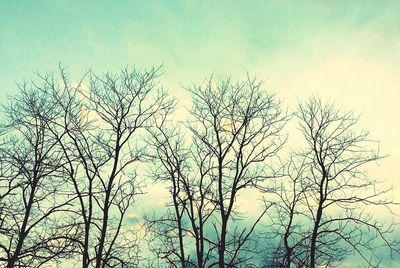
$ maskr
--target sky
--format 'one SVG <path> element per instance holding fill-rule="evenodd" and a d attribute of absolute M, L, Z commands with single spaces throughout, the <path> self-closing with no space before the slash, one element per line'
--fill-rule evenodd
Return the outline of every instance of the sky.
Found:
<path fill-rule="evenodd" d="M 266 88 L 276 93 L 288 107 L 295 107 L 296 102 L 314 94 L 336 102 L 338 106 L 361 114 L 360 125 L 371 132 L 372 137 L 381 141 L 381 152 L 391 156 L 382 161 L 377 174 L 396 183 L 399 179 L 395 171 L 400 160 L 400 112 L 398 102 L 400 98 L 400 1 L 394 1 L 244 1 L 26 1 L 10 1 L 0 0 L 0 102 L 6 102 L 6 95 L 12 95 L 17 91 L 16 82 L 33 79 L 35 72 L 55 72 L 59 63 L 67 68 L 76 81 L 90 67 L 96 72 L 115 71 L 127 66 L 146 68 L 163 64 L 164 76 L 160 79 L 165 88 L 178 98 L 183 99 L 188 98 L 183 88 L 199 82 L 213 74 L 218 77 L 243 77 L 248 71 L 264 80 Z"/>
<path fill-rule="evenodd" d="M 34 79 L 34 72 L 55 72 L 59 63 L 67 67 L 73 78 L 77 80 L 89 67 L 97 72 L 116 71 L 128 65 L 143 68 L 163 64 L 164 74 L 160 81 L 173 95 L 183 100 L 188 96 L 183 88 L 199 82 L 213 74 L 217 77 L 243 77 L 247 71 L 264 80 L 264 87 L 276 93 L 289 108 L 294 108 L 297 101 L 315 94 L 332 101 L 345 110 L 353 110 L 361 115 L 360 126 L 370 131 L 373 138 L 381 141 L 381 152 L 390 156 L 379 162 L 379 166 L 370 169 L 370 174 L 394 185 L 396 198 L 400 196 L 400 179 L 397 171 L 400 160 L 400 15 L 400 1 L 175 1 L 10 1 L 0 0 L 0 103 L 6 103 L 6 97 L 18 92 L 15 82 Z"/>

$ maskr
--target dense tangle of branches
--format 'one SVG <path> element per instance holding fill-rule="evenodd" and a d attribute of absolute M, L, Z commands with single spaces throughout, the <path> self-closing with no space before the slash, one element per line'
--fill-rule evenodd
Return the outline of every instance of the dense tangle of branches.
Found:
<path fill-rule="evenodd" d="M 124 69 L 115 74 L 98 75 L 89 70 L 78 83 L 71 82 L 66 70 L 60 67 L 58 74 L 39 75 L 35 82 L 18 84 L 19 92 L 3 105 L 0 135 L 0 267 L 51 267 L 62 261 L 74 267 L 257 267 L 325 267 L 339 265 L 355 253 L 366 266 L 379 267 L 381 259 L 379 249 L 383 249 L 394 259 L 399 259 L 399 243 L 392 234 L 398 232 L 393 220 L 374 217 L 373 210 L 386 209 L 393 217 L 392 208 L 398 204 L 389 198 L 391 189 L 381 187 L 382 183 L 367 176 L 367 166 L 381 159 L 378 143 L 370 139 L 368 132 L 357 129 L 358 116 L 338 110 L 333 104 L 314 97 L 301 103 L 292 115 L 276 96 L 265 89 L 262 82 L 248 75 L 244 80 L 218 80 L 211 78 L 186 90 L 192 97 L 186 121 L 174 121 L 177 112 L 183 110 L 159 85 L 160 67 L 147 70 Z M 164 208 L 135 207 L 136 196 L 145 194 L 144 185 L 166 188 L 168 195 Z M 299 131 L 304 136 L 295 150 L 289 150 L 290 132 Z M 145 214 L 134 222 L 127 215 L 134 211 Z M 243 203 L 242 197 L 250 194 L 255 198 L 253 203 Z M 295 121 L 299 128 L 287 129 L 287 121 Z M 158 196 L 143 197 L 154 199 Z"/>

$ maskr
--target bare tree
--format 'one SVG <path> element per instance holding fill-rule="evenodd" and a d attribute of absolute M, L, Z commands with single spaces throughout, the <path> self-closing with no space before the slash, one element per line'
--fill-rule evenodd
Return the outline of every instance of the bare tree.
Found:
<path fill-rule="evenodd" d="M 307 262 L 308 248 L 304 245 L 307 239 L 305 235 L 304 224 L 305 219 L 307 219 L 306 210 L 305 194 L 308 186 L 303 183 L 308 179 L 304 177 L 307 173 L 305 171 L 308 167 L 308 163 L 306 158 L 298 157 L 294 153 L 286 163 L 281 163 L 282 175 L 278 177 L 277 184 L 270 193 L 278 197 L 273 206 L 274 211 L 270 216 L 271 221 L 268 227 L 267 235 L 271 238 L 279 238 L 271 246 L 269 259 L 279 267 L 286 268 L 290 268 L 293 264 L 296 268 L 305 266 Z"/>
<path fill-rule="evenodd" d="M 394 225 L 381 219 L 373 218 L 370 207 L 386 208 L 390 211 L 394 202 L 386 197 L 390 189 L 379 190 L 379 181 L 369 178 L 364 169 L 366 165 L 380 159 L 378 144 L 370 139 L 367 131 L 357 131 L 356 126 L 358 118 L 351 113 L 342 112 L 336 109 L 333 104 L 323 104 L 319 98 L 312 98 L 308 101 L 300 104 L 297 116 L 300 121 L 300 128 L 304 136 L 307 146 L 305 150 L 297 154 L 296 160 L 301 162 L 301 168 L 296 171 L 295 179 L 290 181 L 298 190 L 293 189 L 283 191 L 282 203 L 288 212 L 288 219 L 283 238 L 286 244 L 288 234 L 296 243 L 289 247 L 285 246 L 287 254 L 291 252 L 293 246 L 297 247 L 307 248 L 307 253 L 302 260 L 308 261 L 308 266 L 313 268 L 319 265 L 329 265 L 340 262 L 351 253 L 356 252 L 370 266 L 375 267 L 379 266 L 379 257 L 374 251 L 380 247 L 386 247 L 393 253 L 399 253 L 398 242 L 391 238 L 391 234 L 394 230 Z M 310 229 L 303 229 L 300 233 L 290 232 L 293 215 L 303 222 L 303 228 L 309 225 Z"/>
<path fill-rule="evenodd" d="M 128 210 L 136 195 L 141 193 L 141 181 L 137 174 L 134 164 L 145 160 L 146 154 L 141 135 L 145 134 L 150 122 L 161 111 L 168 109 L 172 102 L 166 99 L 166 95 L 157 89 L 158 85 L 159 68 L 153 68 L 147 71 L 141 72 L 134 70 L 123 69 L 118 75 L 108 74 L 101 77 L 89 72 L 89 84 L 86 88 L 80 82 L 78 86 L 72 87 L 65 72 L 61 68 L 62 87 L 53 80 L 44 77 L 53 91 L 53 96 L 63 111 L 63 127 L 67 135 L 58 141 L 62 146 L 65 157 L 69 163 L 68 174 L 75 195 L 78 201 L 78 209 L 77 213 L 81 219 L 79 224 L 83 229 L 83 234 L 79 242 L 82 252 L 82 267 L 133 267 L 137 265 L 138 259 L 138 246 L 135 242 L 135 233 L 125 225 L 124 220 Z"/>
<path fill-rule="evenodd" d="M 267 94 L 262 87 L 260 82 L 249 77 L 246 81 L 235 83 L 227 80 L 215 85 L 210 81 L 202 86 L 195 87 L 191 91 L 194 96 L 194 106 L 192 112 L 194 120 L 189 126 L 190 130 L 203 146 L 203 151 L 212 156 L 212 168 L 210 174 L 215 181 L 217 190 L 215 202 L 219 216 L 213 223 L 214 228 L 217 235 L 218 259 L 218 267 L 236 267 L 248 261 L 248 257 L 241 252 L 252 251 L 245 247 L 256 226 L 267 210 L 262 211 L 253 224 L 240 230 L 239 226 L 234 226 L 234 222 L 237 217 L 234 206 L 239 193 L 246 188 L 255 188 L 271 176 L 271 169 L 268 170 L 267 160 L 275 155 L 283 145 L 284 139 L 281 130 L 287 119 L 287 115 L 281 111 L 280 104 L 273 95 Z"/>
<path fill-rule="evenodd" d="M 201 155 L 195 139 L 192 147 L 185 146 L 185 139 L 181 132 L 180 128 L 176 126 L 171 130 L 166 129 L 163 121 L 153 132 L 152 144 L 156 150 L 155 161 L 153 172 L 155 179 L 166 183 L 171 196 L 170 209 L 162 216 L 147 217 L 147 226 L 151 236 L 151 241 L 155 244 L 152 248 L 159 258 L 164 259 L 173 267 L 206 267 L 212 256 L 212 252 L 216 247 L 215 243 L 207 237 L 205 228 L 215 208 L 212 197 L 213 182 L 210 180 L 209 173 L 211 169 L 210 154 Z M 195 256 L 190 256 L 191 252 L 195 252 Z M 194 243 L 194 250 L 189 250 Z"/>
<path fill-rule="evenodd" d="M 2 136 L 3 142 L 0 149 L 2 174 L 1 197 L 1 230 L 0 247 L 4 254 L 0 260 L 6 267 L 40 267 L 47 264 L 57 258 L 69 257 L 73 250 L 73 240 L 77 233 L 76 227 L 58 217 L 70 209 L 72 200 L 60 189 L 65 181 L 63 174 L 65 163 L 62 152 L 56 141 L 56 136 L 61 136 L 65 134 L 54 122 L 59 118 L 60 114 L 58 107 L 48 94 L 48 87 L 41 85 L 23 83 L 19 85 L 20 93 L 4 108 L 5 119 L 2 125 Z"/>
<path fill-rule="evenodd" d="M 259 217 L 243 229 L 238 222 L 242 217 L 235 207 L 235 201 L 244 189 L 255 189 L 266 181 L 272 174 L 267 164 L 268 160 L 275 156 L 285 141 L 285 137 L 280 131 L 288 119 L 274 96 L 265 92 L 260 82 L 249 77 L 245 81 L 234 83 L 228 79 L 215 84 L 211 79 L 200 85 L 189 89 L 193 96 L 193 107 L 191 111 L 191 118 L 185 126 L 191 139 L 181 137 L 174 141 L 171 137 L 175 136 L 162 131 L 157 142 L 158 156 L 165 171 L 164 176 L 170 183 L 174 212 L 171 227 L 176 226 L 178 239 L 182 241 L 186 233 L 194 240 L 196 256 L 196 267 L 238 267 L 246 264 L 252 258 L 251 253 L 255 253 L 255 241 L 251 241 L 256 227 L 267 210 L 261 211 Z M 188 266 L 189 255 L 184 252 L 185 244 L 181 243 L 179 254 L 183 268 Z M 183 149 L 182 143 L 192 143 Z"/>
<path fill-rule="evenodd" d="M 152 244 L 151 245 L 155 244 L 152 248 L 157 257 L 165 260 L 172 267 L 188 267 L 189 261 L 185 253 L 185 246 L 184 242 L 185 236 L 184 216 L 186 201 L 187 200 L 182 183 L 185 170 L 189 167 L 185 165 L 182 140 L 173 133 L 170 134 L 160 126 L 153 133 L 154 142 L 150 142 L 155 148 L 154 161 L 157 167 L 152 172 L 156 180 L 166 181 L 169 182 L 168 187 L 172 201 L 170 206 L 173 209 L 168 209 L 166 213 L 161 217 L 154 215 L 151 217 L 146 217 L 147 228 L 150 232 Z"/>
<path fill-rule="evenodd" d="M 157 87 L 158 67 L 145 72 L 122 70 L 119 75 L 106 74 L 103 78 L 89 72 L 89 88 L 84 87 L 81 82 L 75 87 L 71 86 L 66 72 L 60 67 L 61 75 L 59 79 L 51 75 L 39 75 L 44 85 L 28 89 L 25 84 L 21 85 L 21 95 L 6 109 L 8 120 L 3 128 L 4 143 L 1 148 L 1 233 L 7 240 L 0 246 L 6 256 L 0 260 L 12 268 L 16 265 L 39 266 L 57 257 L 76 252 L 76 246 L 82 255 L 82 266 L 109 267 L 131 267 L 137 264 L 139 251 L 133 231 L 124 226 L 124 218 L 136 194 L 140 193 L 140 182 L 134 169 L 127 169 L 136 162 L 142 161 L 147 153 L 139 136 L 145 133 L 150 121 L 173 104 Z M 19 208 L 19 199 L 23 199 L 24 209 Z M 65 217 L 54 216 L 63 212 Z M 79 210 L 71 210 L 72 204 Z M 64 222 L 63 218 L 70 219 Z"/>

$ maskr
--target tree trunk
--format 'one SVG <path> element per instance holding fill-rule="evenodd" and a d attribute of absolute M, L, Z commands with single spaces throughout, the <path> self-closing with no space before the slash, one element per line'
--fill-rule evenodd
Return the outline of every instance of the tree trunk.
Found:
<path fill-rule="evenodd" d="M 34 195 L 36 188 L 36 182 L 32 187 L 29 199 L 25 213 L 23 223 L 21 227 L 20 233 L 19 233 L 17 245 L 15 250 L 8 262 L 7 267 L 8 268 L 13 268 L 20 254 L 25 239 L 27 235 L 26 230 L 30 213 L 32 207 Z"/>

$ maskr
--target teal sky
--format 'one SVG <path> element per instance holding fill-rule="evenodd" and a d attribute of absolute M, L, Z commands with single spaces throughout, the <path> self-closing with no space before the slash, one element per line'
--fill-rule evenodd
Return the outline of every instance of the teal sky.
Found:
<path fill-rule="evenodd" d="M 56 71 L 59 62 L 68 67 L 73 79 L 78 79 L 89 67 L 98 72 L 117 71 L 124 66 L 135 66 L 142 68 L 163 64 L 165 73 L 161 79 L 164 86 L 174 95 L 187 98 L 182 87 L 199 82 L 212 73 L 218 77 L 226 75 L 243 76 L 247 70 L 265 80 L 265 87 L 274 90 L 287 106 L 293 107 L 297 100 L 316 94 L 336 102 L 339 106 L 362 113 L 361 125 L 370 130 L 373 137 L 382 141 L 380 150 L 391 157 L 381 161 L 380 166 L 370 170 L 371 175 L 387 180 L 395 185 L 395 195 L 400 196 L 398 168 L 400 161 L 400 1 L 188 1 L 44 1 L 0 0 L 0 103 L 5 103 L 5 97 L 16 92 L 15 81 L 34 79 L 34 72 Z"/>
<path fill-rule="evenodd" d="M 161 81 L 169 91 L 178 96 L 185 95 L 182 87 L 200 81 L 211 74 L 239 76 L 249 71 L 266 80 L 266 87 L 273 90 L 291 107 L 299 99 L 315 93 L 333 100 L 347 109 L 353 109 L 363 114 L 364 125 L 379 139 L 383 140 L 382 148 L 393 157 L 386 161 L 392 163 L 385 170 L 385 175 L 393 177 L 390 173 L 400 159 L 400 126 L 399 122 L 400 76 L 400 1 L 40 1 L 12 1 L 0 0 L 0 96 L 3 100 L 17 89 L 14 82 L 33 78 L 36 71 L 55 71 L 59 62 L 68 67 L 73 79 L 78 79 L 89 67 L 100 73 L 108 70 L 115 71 L 126 66 L 148 67 L 164 63 L 165 74 Z"/>
<path fill-rule="evenodd" d="M 168 77 L 173 86 L 201 79 L 212 72 L 226 74 L 243 73 L 244 69 L 255 72 L 264 78 L 272 79 L 275 72 L 290 72 L 320 63 L 330 54 L 347 55 L 367 55 L 372 58 L 396 62 L 399 56 L 400 5 L 398 1 L 233 1 L 51 1 L 10 1 L 0 0 L 0 84 L 2 92 L 13 90 L 13 81 L 32 77 L 33 71 L 53 71 L 59 62 L 69 67 L 71 72 L 79 74 L 89 67 L 99 71 L 117 69 L 127 65 L 148 66 L 163 63 Z"/>

